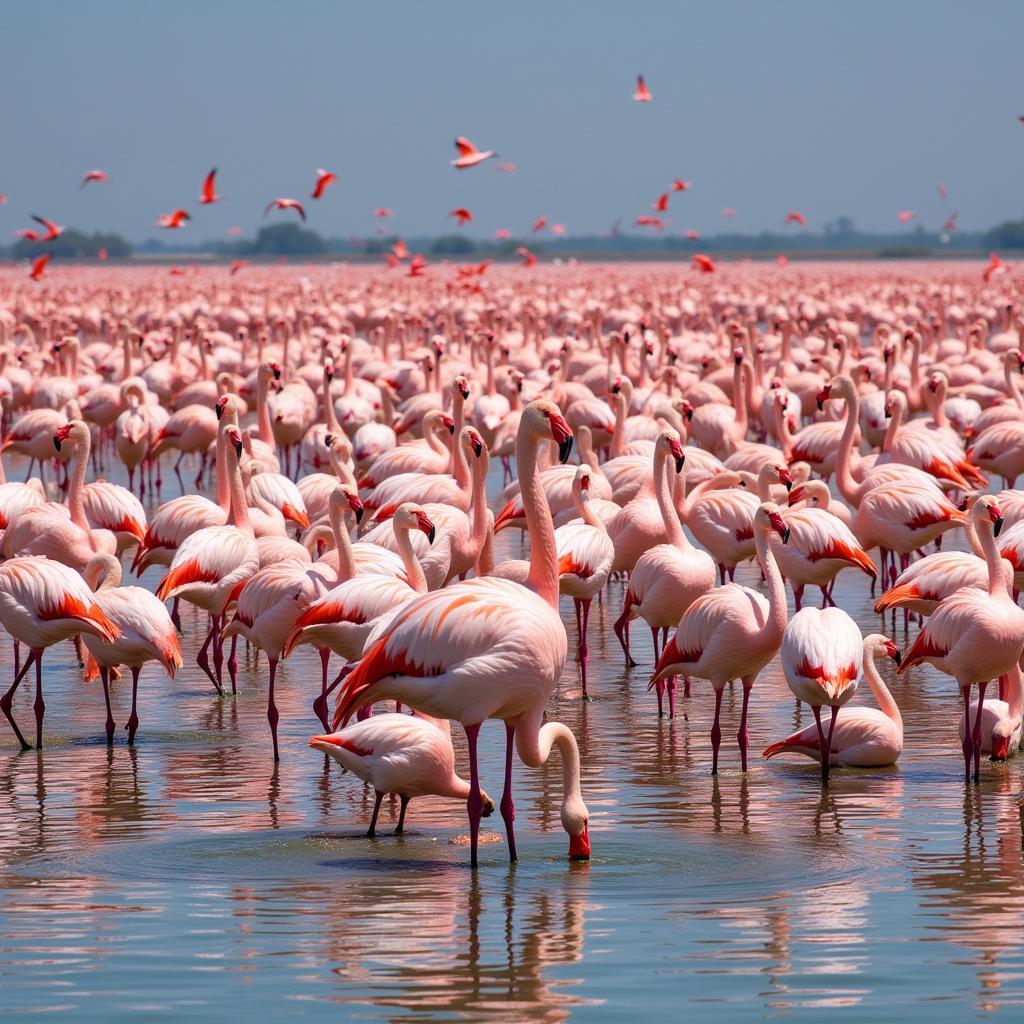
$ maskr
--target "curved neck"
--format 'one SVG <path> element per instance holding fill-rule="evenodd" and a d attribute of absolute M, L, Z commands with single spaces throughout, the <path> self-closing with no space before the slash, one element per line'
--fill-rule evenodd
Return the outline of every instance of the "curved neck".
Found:
<path fill-rule="evenodd" d="M 617 457 L 622 455 L 625 449 L 625 432 L 624 428 L 627 409 L 627 402 L 625 394 L 621 390 L 614 395 L 615 411 L 615 419 L 614 432 L 610 442 L 609 449 L 611 457 Z"/>
<path fill-rule="evenodd" d="M 1017 373 L 1014 372 L 1014 368 L 1009 361 L 1004 363 L 1004 377 L 1008 393 L 1017 407 L 1024 410 L 1024 398 L 1017 382 Z"/>
<path fill-rule="evenodd" d="M 784 457 L 787 463 L 792 460 L 793 440 L 789 425 L 788 418 L 785 412 L 784 404 L 776 398 L 772 402 L 772 415 L 774 420 L 777 437 Z"/>
<path fill-rule="evenodd" d="M 353 549 L 346 525 L 343 518 L 343 510 L 337 502 L 332 501 L 329 506 L 329 520 L 337 554 L 338 568 L 338 582 L 344 582 L 354 577 L 357 573 Z"/>
<path fill-rule="evenodd" d="M 453 390 L 453 409 L 452 416 L 454 423 L 454 430 L 453 441 L 450 453 L 450 472 L 461 489 L 466 490 L 469 480 L 469 473 L 461 443 L 461 438 L 464 421 L 464 401 L 461 391 L 456 386 Z"/>
<path fill-rule="evenodd" d="M 656 498 L 666 532 L 668 543 L 677 548 L 684 549 L 687 545 L 672 496 L 672 489 L 670 485 L 670 475 L 675 472 L 675 465 L 668 459 L 668 454 L 657 447 L 654 456 L 654 477 L 656 488 Z M 684 474 L 681 472 L 676 475 L 676 480 L 684 479 Z M 685 482 L 676 485 L 684 488 L 683 500 L 685 501 Z"/>
<path fill-rule="evenodd" d="M 704 494 L 717 489 L 723 489 L 721 485 L 714 476 L 703 481 L 686 494 L 684 486 L 682 492 L 683 496 L 681 500 L 677 500 L 676 510 L 681 521 L 686 523 L 696 504 Z M 680 497 L 680 492 L 677 491 L 677 499 Z"/>
<path fill-rule="evenodd" d="M 563 827 L 567 827 L 566 812 L 571 809 L 578 815 L 586 818 L 586 809 L 580 789 L 580 760 L 578 747 L 573 732 L 564 723 L 553 721 L 545 724 L 535 731 L 526 723 L 516 730 L 517 752 L 525 765 L 536 768 L 541 767 L 547 760 L 553 746 L 558 748 L 562 766 L 563 786 L 562 819 Z M 540 715 L 530 720 L 530 724 L 540 721 Z"/>
<path fill-rule="evenodd" d="M 530 566 L 526 584 L 552 607 L 557 609 L 559 594 L 556 546 L 551 512 L 541 484 L 539 471 L 537 467 L 538 440 L 530 436 L 521 423 L 516 445 L 516 463 L 519 471 L 521 496 L 531 548 Z"/>
<path fill-rule="evenodd" d="M 1004 695 L 1009 708 L 1009 715 L 1014 722 L 1019 723 L 1024 712 L 1024 683 L 1019 666 L 1015 665 L 1007 675 Z"/>
<path fill-rule="evenodd" d="M 70 460 L 71 464 L 68 474 L 69 478 L 69 486 L 67 494 L 67 504 L 70 514 L 71 521 L 81 528 L 87 530 L 91 529 L 86 518 L 84 508 L 84 490 L 87 466 L 91 445 L 91 435 L 87 432 L 80 444 L 76 445 Z"/>
<path fill-rule="evenodd" d="M 947 392 L 947 386 L 945 380 L 940 378 L 934 393 L 929 386 L 927 390 L 933 420 L 939 428 L 946 429 L 949 425 L 945 410 L 945 403 Z"/>
<path fill-rule="evenodd" d="M 488 533 L 488 513 L 486 489 L 486 483 L 489 467 L 489 456 L 486 447 L 479 457 L 474 460 L 472 467 L 472 487 L 470 511 L 471 522 L 470 543 L 471 549 L 478 553 L 482 550 Z"/>
<path fill-rule="evenodd" d="M 904 407 L 902 402 L 896 400 L 883 441 L 882 448 L 882 452 L 889 452 L 895 440 L 903 421 L 904 411 Z"/>
<path fill-rule="evenodd" d="M 224 461 L 228 472 L 230 493 L 230 506 L 229 523 L 250 537 L 254 537 L 254 531 L 248 516 L 248 507 L 240 468 L 233 444 L 224 440 Z"/>
<path fill-rule="evenodd" d="M 420 595 L 428 591 L 422 567 L 413 550 L 407 527 L 395 523 L 394 530 L 395 542 L 406 572 L 410 587 Z"/>
<path fill-rule="evenodd" d="M 333 445 L 329 451 L 329 462 L 332 470 L 337 478 L 344 484 L 358 491 L 357 482 L 353 473 L 348 464 Z"/>
<path fill-rule="evenodd" d="M 898 706 L 887 687 L 881 678 L 875 663 L 873 654 L 865 649 L 863 656 L 863 668 L 864 676 L 870 688 L 881 711 L 891 720 L 901 728 L 903 723 Z"/>
<path fill-rule="evenodd" d="M 323 395 L 325 422 L 328 432 L 332 434 L 339 434 L 342 429 L 337 419 L 330 390 L 330 375 L 325 372 L 323 376 Z"/>
<path fill-rule="evenodd" d="M 851 461 L 855 435 L 858 427 L 859 411 L 859 398 L 855 388 L 851 388 L 844 396 L 846 403 L 846 418 L 837 453 L 836 466 L 836 481 L 838 489 L 845 500 L 856 508 L 859 504 L 861 492 L 851 472 Z"/>
<path fill-rule="evenodd" d="M 760 632 L 764 641 L 779 644 L 788 620 L 785 586 L 776 562 L 767 530 L 755 528 L 755 545 L 759 562 L 766 579 L 769 593 L 769 613 Z"/>
<path fill-rule="evenodd" d="M 133 368 L 132 346 L 131 335 L 126 333 L 123 346 L 123 356 L 122 381 L 127 380 L 132 376 Z"/>
<path fill-rule="evenodd" d="M 748 372 L 745 364 L 741 361 L 735 365 L 733 377 L 733 397 L 735 409 L 734 436 L 737 441 L 745 439 L 748 428 L 748 413 L 747 404 L 744 393 L 744 375 Z"/>
<path fill-rule="evenodd" d="M 1001 556 L 996 545 L 991 524 L 984 521 L 979 529 L 979 524 L 975 522 L 975 529 L 980 547 L 988 569 L 988 593 L 990 597 L 1010 600 L 1006 590 L 1006 585 L 1003 573 Z"/>
<path fill-rule="evenodd" d="M 215 482 L 217 503 L 228 516 L 230 512 L 231 504 L 230 485 L 226 469 L 224 451 L 225 442 L 222 433 L 218 431 L 215 449 Z"/>
<path fill-rule="evenodd" d="M 257 394 L 256 398 L 257 410 L 257 423 L 259 439 L 270 446 L 271 450 L 276 451 L 276 445 L 271 425 L 267 401 L 269 384 L 269 376 L 259 372 L 257 380 Z"/>

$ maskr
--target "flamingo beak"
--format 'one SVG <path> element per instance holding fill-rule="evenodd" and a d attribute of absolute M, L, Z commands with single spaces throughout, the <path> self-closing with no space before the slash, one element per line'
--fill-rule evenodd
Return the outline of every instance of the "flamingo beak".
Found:
<path fill-rule="evenodd" d="M 590 486 L 590 478 L 588 475 L 582 477 L 580 481 L 580 485 L 581 489 L 584 493 L 588 493 Z"/>
<path fill-rule="evenodd" d="M 553 438 L 559 445 L 559 459 L 562 464 L 566 463 L 571 453 L 573 445 L 573 435 L 570 427 L 563 417 L 557 413 L 553 413 L 549 420 Z"/>
<path fill-rule="evenodd" d="M 589 861 L 591 854 L 588 826 L 584 825 L 583 831 L 577 836 L 570 836 L 569 859 L 573 861 Z"/>
<path fill-rule="evenodd" d="M 683 404 L 683 411 L 687 422 L 692 421 L 695 410 L 691 403 L 684 401 Z"/>
<path fill-rule="evenodd" d="M 66 424 L 58 429 L 53 436 L 53 441 L 55 448 L 58 452 L 61 451 L 62 442 L 67 440 L 71 432 L 71 424 Z"/>
<path fill-rule="evenodd" d="M 273 374 L 275 381 L 279 381 L 281 378 L 281 368 L 277 363 L 272 364 L 272 368 Z"/>
<path fill-rule="evenodd" d="M 804 495 L 805 489 L 802 485 L 798 485 L 790 491 L 789 498 L 789 505 L 791 506 L 801 501 Z"/>
<path fill-rule="evenodd" d="M 417 512 L 416 515 L 418 528 L 428 537 L 428 541 L 431 545 L 434 541 L 436 533 L 435 527 L 431 520 L 422 512 Z"/>
<path fill-rule="evenodd" d="M 324 442 L 326 447 L 329 448 L 333 445 L 333 435 L 327 434 L 325 437 Z"/>
<path fill-rule="evenodd" d="M 771 513 L 769 518 L 771 527 L 781 538 L 783 543 L 787 543 L 790 535 L 790 531 L 781 516 L 777 513 Z"/>
<path fill-rule="evenodd" d="M 897 667 L 901 665 L 902 656 L 900 651 L 895 643 L 887 640 L 886 643 L 886 652 L 896 663 Z"/>
<path fill-rule="evenodd" d="M 786 487 L 787 491 L 791 492 L 794 484 L 793 478 L 788 469 L 784 467 L 778 467 L 778 473 L 780 480 Z"/>
<path fill-rule="evenodd" d="M 445 416 L 443 420 L 443 424 L 449 431 L 450 435 L 454 435 L 455 431 L 455 425 L 454 420 L 449 417 Z"/>
<path fill-rule="evenodd" d="M 364 506 L 358 496 L 353 493 L 346 493 L 350 508 L 354 513 L 357 525 L 360 523 L 364 513 Z"/>
<path fill-rule="evenodd" d="M 816 401 L 818 410 L 823 411 L 824 403 L 830 399 L 831 385 L 827 385 L 819 391 L 816 397 Z"/>
<path fill-rule="evenodd" d="M 477 436 L 474 436 L 472 442 L 472 447 L 475 457 L 480 458 L 483 451 L 483 442 L 481 438 Z"/>
<path fill-rule="evenodd" d="M 681 444 L 677 441 L 671 441 L 670 449 L 675 461 L 675 467 L 677 474 L 682 471 L 685 461 L 685 453 L 683 452 Z"/>
<path fill-rule="evenodd" d="M 468 399 L 470 393 L 468 385 L 464 383 L 460 383 L 459 387 L 459 391 L 463 399 L 464 400 Z"/>
<path fill-rule="evenodd" d="M 1003 525 L 1004 519 L 997 508 L 993 506 L 989 511 L 990 517 L 993 523 L 993 536 L 998 537 Z"/>
<path fill-rule="evenodd" d="M 1009 737 L 1005 736 L 992 736 L 992 746 L 991 761 L 1004 761 L 1008 759 L 1009 753 Z"/>

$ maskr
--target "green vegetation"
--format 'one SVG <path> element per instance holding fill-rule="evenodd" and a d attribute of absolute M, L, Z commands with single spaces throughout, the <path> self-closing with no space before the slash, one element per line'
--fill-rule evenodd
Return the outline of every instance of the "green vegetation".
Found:
<path fill-rule="evenodd" d="M 22 239 L 13 246 L 12 255 L 16 258 L 33 258 L 48 252 L 58 258 L 67 259 L 99 259 L 100 250 L 105 250 L 107 258 L 114 260 L 121 260 L 131 256 L 133 249 L 130 243 L 119 235 L 99 232 L 89 235 L 75 229 L 67 229 L 56 239 L 46 242 L 35 242 Z"/>

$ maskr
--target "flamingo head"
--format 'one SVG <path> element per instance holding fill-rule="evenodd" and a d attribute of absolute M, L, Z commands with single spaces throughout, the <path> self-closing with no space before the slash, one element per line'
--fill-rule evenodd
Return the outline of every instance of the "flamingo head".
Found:
<path fill-rule="evenodd" d="M 468 380 L 465 376 L 460 374 L 454 378 L 454 385 L 463 399 L 464 400 L 468 399 L 470 392 Z"/>
<path fill-rule="evenodd" d="M 435 538 L 436 532 L 434 524 L 419 505 L 411 502 L 406 502 L 399 506 L 394 515 L 393 520 L 394 528 L 409 531 L 418 530 L 427 536 L 428 540 L 432 545 Z"/>
<path fill-rule="evenodd" d="M 521 430 L 524 422 L 533 430 L 538 438 L 543 438 L 548 432 L 559 447 L 559 460 L 563 464 L 568 460 L 573 444 L 573 433 L 557 405 L 553 402 L 546 400 L 539 400 L 530 404 L 520 420 Z"/>
<path fill-rule="evenodd" d="M 831 398 L 832 383 L 828 383 L 817 393 L 816 400 L 818 410 L 822 411 L 824 407 L 824 403 Z"/>
<path fill-rule="evenodd" d="M 280 364 L 275 361 L 270 364 L 270 368 L 273 374 L 274 379 L 278 381 L 281 379 L 282 374 L 282 370 Z"/>
<path fill-rule="evenodd" d="M 324 375 L 329 384 L 333 381 L 335 373 L 333 362 L 332 360 L 327 360 L 324 365 Z"/>
<path fill-rule="evenodd" d="M 764 502 L 759 506 L 755 515 L 755 521 L 764 529 L 775 532 L 781 539 L 784 544 L 788 542 L 790 531 L 781 515 L 779 508 L 772 502 Z"/>
<path fill-rule="evenodd" d="M 622 389 L 622 380 L 621 376 L 616 376 L 612 382 L 609 390 L 611 394 L 616 395 L 620 393 Z"/>
<path fill-rule="evenodd" d="M 463 445 L 469 453 L 471 451 L 475 458 L 480 458 L 485 450 L 485 443 L 482 437 L 476 429 L 472 427 L 467 427 L 463 429 L 462 439 Z"/>
<path fill-rule="evenodd" d="M 837 352 L 843 351 L 846 346 L 846 337 L 840 334 L 834 338 L 832 344 L 833 350 Z"/>
<path fill-rule="evenodd" d="M 744 349 L 740 346 L 736 346 L 733 351 L 733 357 L 734 365 L 738 366 L 742 364 L 744 356 Z"/>
<path fill-rule="evenodd" d="M 591 475 L 590 467 L 585 463 L 577 467 L 576 476 L 579 481 L 580 490 L 584 494 L 589 494 Z"/>
<path fill-rule="evenodd" d="M 573 861 L 589 861 L 591 854 L 591 849 L 589 835 L 589 812 L 581 797 L 577 795 L 566 797 L 561 809 L 561 822 L 569 837 L 569 859 Z"/>
<path fill-rule="evenodd" d="M 220 421 L 224 415 L 230 408 L 235 406 L 234 396 L 230 394 L 224 394 L 219 397 L 215 403 L 214 409 L 217 420 Z"/>
<path fill-rule="evenodd" d="M 684 399 L 681 403 L 680 411 L 686 420 L 688 422 L 692 421 L 695 410 L 694 406 L 689 401 Z"/>
<path fill-rule="evenodd" d="M 524 374 L 520 371 L 513 369 L 509 369 L 509 376 L 515 389 L 519 393 L 521 393 L 523 388 Z"/>
<path fill-rule="evenodd" d="M 91 437 L 88 426 L 82 421 L 73 419 L 56 431 L 53 436 L 54 447 L 59 453 L 63 443 L 70 440 L 80 443 Z"/>
<path fill-rule="evenodd" d="M 666 431 L 662 434 L 670 454 L 674 458 L 676 471 L 678 473 L 682 471 L 685 461 L 685 455 L 679 435 L 674 431 Z"/>
<path fill-rule="evenodd" d="M 1001 720 L 993 727 L 991 739 L 991 761 L 1005 761 L 1009 758 L 1012 725 L 1005 720 Z"/>
<path fill-rule="evenodd" d="M 977 517 L 987 517 L 993 527 L 993 535 L 998 536 L 1001 530 L 1003 523 L 1003 517 L 995 498 L 989 495 L 982 495 L 975 503 L 974 512 Z"/>
<path fill-rule="evenodd" d="M 226 433 L 226 437 L 233 446 L 235 451 L 236 457 L 241 458 L 244 446 L 242 434 L 237 428 L 231 428 Z"/>
<path fill-rule="evenodd" d="M 895 642 L 886 638 L 884 642 L 884 646 L 886 654 L 893 659 L 898 667 L 900 666 L 902 656 L 900 651 Z"/>
<path fill-rule="evenodd" d="M 932 393 L 936 393 L 940 386 L 940 378 L 938 374 L 932 374 L 928 382 L 928 388 Z"/>
<path fill-rule="evenodd" d="M 791 473 L 785 466 L 775 466 L 778 475 L 779 481 L 786 487 L 787 491 L 791 492 L 793 487 L 794 481 Z"/>
<path fill-rule="evenodd" d="M 342 502 L 347 503 L 348 507 L 354 515 L 357 524 L 360 523 L 364 513 L 364 507 L 362 502 L 355 491 L 348 488 L 338 487 L 332 494 L 332 503 L 337 505 L 340 509 Z"/>
<path fill-rule="evenodd" d="M 440 419 L 442 426 L 448 430 L 449 434 L 454 436 L 455 430 L 455 423 L 452 417 L 451 417 L 446 414 L 442 413 Z"/>

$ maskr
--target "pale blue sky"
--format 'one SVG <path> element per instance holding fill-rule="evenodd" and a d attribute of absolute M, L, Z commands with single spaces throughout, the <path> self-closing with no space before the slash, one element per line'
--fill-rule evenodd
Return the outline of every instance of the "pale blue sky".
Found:
<path fill-rule="evenodd" d="M 278 195 L 307 199 L 319 165 L 335 170 L 343 179 L 320 203 L 308 202 L 310 226 L 328 236 L 366 235 L 377 227 L 371 209 L 387 205 L 399 213 L 389 228 L 408 236 L 448 231 L 447 211 L 463 205 L 475 212 L 471 233 L 488 237 L 500 226 L 521 234 L 538 214 L 566 224 L 570 233 L 602 233 L 620 216 L 628 226 L 677 175 L 694 183 L 690 192 L 672 197 L 672 232 L 778 229 L 788 209 L 803 210 L 812 229 L 843 213 L 865 228 L 897 228 L 896 211 L 912 208 L 932 228 L 955 208 L 965 229 L 1021 215 L 1024 93 L 1020 80 L 1024 4 L 1007 2 L 739 2 L 492 2 L 191 0 L 163 3 L 132 0 L 6 0 L 0 11 L 0 78 L 3 100 L 3 143 L 0 147 L 0 242 L 35 211 L 70 226 L 115 230 L 134 240 L 157 235 L 176 241 L 224 238 L 230 224 L 254 232 L 267 200 Z M 457 133 L 519 165 L 517 174 L 500 174 L 490 165 L 458 173 L 449 166 Z M 205 209 L 196 203 L 202 177 L 216 164 L 225 201 Z M 161 232 L 151 222 L 180 204 L 195 218 L 182 232 Z M 110 182 L 77 191 L 81 173 L 96 166 L 110 172 Z M 630 99 L 637 72 L 644 72 L 655 102 L 641 105 Z M 936 194 L 939 181 L 950 190 L 948 208 Z M 738 210 L 731 223 L 719 216 L 726 205 Z"/>

